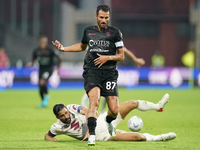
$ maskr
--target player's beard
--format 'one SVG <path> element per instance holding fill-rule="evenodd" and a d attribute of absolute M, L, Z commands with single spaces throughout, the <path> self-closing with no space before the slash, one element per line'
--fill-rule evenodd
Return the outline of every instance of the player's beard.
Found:
<path fill-rule="evenodd" d="M 108 23 L 104 22 L 102 22 L 98 21 L 98 25 L 101 30 L 103 30 L 107 27 Z"/>
<path fill-rule="evenodd" d="M 70 124 L 71 122 L 71 118 L 70 117 L 68 118 L 63 119 L 65 120 L 61 120 L 62 122 L 66 124 Z"/>

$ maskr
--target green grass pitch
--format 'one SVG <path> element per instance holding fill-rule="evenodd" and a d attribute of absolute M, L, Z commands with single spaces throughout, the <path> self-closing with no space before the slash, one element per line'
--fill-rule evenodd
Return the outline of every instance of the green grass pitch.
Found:
<path fill-rule="evenodd" d="M 157 103 L 165 93 L 169 93 L 170 97 L 170 101 L 167 104 L 164 111 L 160 113 L 155 111 L 151 111 L 141 112 L 137 110 L 133 110 L 121 124 L 116 128 L 128 131 L 127 122 L 130 117 L 136 115 L 142 118 L 144 124 L 143 129 L 139 132 L 144 133 L 149 133 L 155 135 L 170 132 L 174 132 L 177 134 L 177 138 L 171 141 L 161 142 L 131 142 L 97 141 L 95 147 L 88 147 L 86 141 L 84 142 L 79 141 L 64 135 L 55 137 L 61 141 L 57 142 L 52 142 L 43 140 L 50 127 L 57 120 L 53 114 L 52 109 L 55 103 L 59 103 L 70 104 L 74 103 L 79 104 L 84 91 L 85 90 L 56 90 L 50 89 L 49 93 L 51 97 L 48 107 L 42 109 L 38 108 L 40 101 L 38 90 L 10 90 L 0 91 L 0 149 L 33 149 L 42 150 L 47 149 L 58 150 L 69 149 L 75 150 L 79 149 L 119 150 L 127 150 L 131 149 L 144 150 L 160 150 L 162 149 L 167 150 L 171 149 L 182 150 L 189 150 L 200 149 L 200 107 L 200 89 L 184 90 L 128 90 L 120 87 L 119 92 L 120 103 L 132 99 L 148 100 Z"/>

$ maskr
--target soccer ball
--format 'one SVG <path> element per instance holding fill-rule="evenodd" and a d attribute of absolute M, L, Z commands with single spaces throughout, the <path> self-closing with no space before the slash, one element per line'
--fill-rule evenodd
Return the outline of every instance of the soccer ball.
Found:
<path fill-rule="evenodd" d="M 141 118 L 137 116 L 135 116 L 131 117 L 128 121 L 128 124 L 127 124 L 130 130 L 136 132 L 142 129 L 143 125 L 143 122 Z"/>

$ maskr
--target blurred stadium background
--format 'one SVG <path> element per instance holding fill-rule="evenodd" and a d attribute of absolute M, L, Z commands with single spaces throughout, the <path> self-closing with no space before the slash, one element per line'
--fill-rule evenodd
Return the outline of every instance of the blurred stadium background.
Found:
<path fill-rule="evenodd" d="M 74 44 L 81 41 L 83 31 L 86 26 L 96 24 L 95 12 L 98 4 L 107 4 L 111 6 L 112 11 L 110 24 L 119 28 L 122 32 L 125 46 L 134 53 L 137 57 L 144 58 L 146 62 L 145 66 L 137 68 L 133 62 L 128 58 L 119 63 L 119 69 L 120 75 L 118 85 L 122 87 L 135 88 L 182 88 L 189 89 L 200 86 L 200 0 L 122 0 L 32 0 L 0 0 L 0 46 L 4 47 L 10 60 L 10 65 L 6 68 L 0 68 L 0 90 L 15 88 L 32 88 L 37 87 L 37 65 L 33 68 L 26 68 L 26 63 L 31 60 L 32 50 L 38 46 L 38 40 L 41 35 L 45 35 L 48 37 L 50 46 L 52 40 L 60 40 L 65 46 Z M 82 69 L 82 64 L 84 52 L 78 53 L 61 53 L 63 59 L 60 78 L 54 74 L 50 80 L 49 86 L 53 88 L 79 87 L 83 89 Z M 165 66 L 157 68 L 152 66 L 151 59 L 154 54 L 158 49 L 165 58 Z M 182 56 L 189 51 L 193 51 L 195 58 L 189 61 L 194 61 L 194 65 L 187 65 L 183 63 Z"/>

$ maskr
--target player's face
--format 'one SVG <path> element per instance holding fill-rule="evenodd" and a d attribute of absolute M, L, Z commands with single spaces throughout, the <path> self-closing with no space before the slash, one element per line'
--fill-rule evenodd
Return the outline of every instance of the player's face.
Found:
<path fill-rule="evenodd" d="M 98 16 L 96 13 L 97 23 L 100 30 L 104 30 L 108 24 L 110 17 L 110 12 L 108 11 L 109 12 L 105 12 L 101 10 L 100 10 L 98 14 Z"/>
<path fill-rule="evenodd" d="M 41 49 L 45 49 L 46 48 L 48 43 L 48 39 L 46 37 L 42 37 L 44 38 L 41 38 L 39 43 L 41 48 Z"/>
<path fill-rule="evenodd" d="M 66 110 L 68 109 L 64 107 L 61 111 L 58 112 L 58 114 L 57 118 L 59 119 L 64 123 L 65 123 L 69 124 L 71 121 L 70 114 L 68 110 Z"/>

